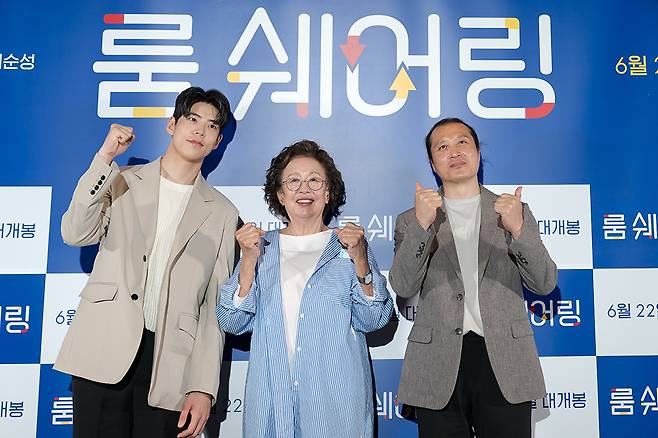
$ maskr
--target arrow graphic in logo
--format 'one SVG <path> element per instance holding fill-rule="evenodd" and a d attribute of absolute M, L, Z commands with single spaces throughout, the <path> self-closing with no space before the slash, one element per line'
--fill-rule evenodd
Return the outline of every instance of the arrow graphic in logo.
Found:
<path fill-rule="evenodd" d="M 364 50 L 366 46 L 359 43 L 359 36 L 350 36 L 348 35 L 346 44 L 340 44 L 340 47 L 350 66 L 353 69 Z"/>
<path fill-rule="evenodd" d="M 396 91 L 395 99 L 407 99 L 409 91 L 415 91 L 416 89 L 408 74 L 403 63 L 396 77 L 388 90 Z"/>

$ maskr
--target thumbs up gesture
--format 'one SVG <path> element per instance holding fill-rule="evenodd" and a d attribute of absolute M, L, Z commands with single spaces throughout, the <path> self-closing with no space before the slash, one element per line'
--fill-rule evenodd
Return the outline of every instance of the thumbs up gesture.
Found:
<path fill-rule="evenodd" d="M 426 230 L 432 225 L 436 218 L 438 209 L 442 207 L 442 199 L 439 193 L 434 189 L 424 189 L 417 181 L 416 186 L 415 200 L 414 203 L 416 217 L 420 225 Z"/>
<path fill-rule="evenodd" d="M 504 193 L 495 201 L 494 206 L 495 211 L 500 216 L 503 227 L 511 234 L 514 239 L 516 239 L 520 236 L 523 223 L 523 209 L 521 199 L 522 187 L 518 186 L 515 191 L 514 195 Z"/>

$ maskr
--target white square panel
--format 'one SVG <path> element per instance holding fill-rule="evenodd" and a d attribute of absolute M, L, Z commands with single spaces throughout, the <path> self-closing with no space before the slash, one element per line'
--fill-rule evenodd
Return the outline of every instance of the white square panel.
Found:
<path fill-rule="evenodd" d="M 591 220 L 590 190 L 589 185 L 523 185 L 521 200 L 527 203 L 538 223 L 541 237 L 549 253 L 559 269 L 589 269 L 593 268 Z M 513 195 L 517 185 L 486 185 L 488 189 L 497 194 L 508 193 Z"/>
<path fill-rule="evenodd" d="M 228 399 L 222 400 L 218 400 L 218 404 L 220 404 L 221 408 L 226 409 L 226 418 L 221 424 L 219 438 L 230 438 L 242 436 L 242 425 L 244 409 L 244 397 L 248 362 L 244 361 L 233 361 L 231 364 L 231 371 L 229 381 Z"/>
<path fill-rule="evenodd" d="M 214 187 L 223 194 L 238 208 L 241 219 L 245 222 L 252 222 L 258 227 L 266 231 L 282 228 L 284 223 L 269 211 L 264 198 L 263 186 L 219 186 Z"/>
<path fill-rule="evenodd" d="M 76 274 L 46 274 L 41 355 L 41 364 L 53 364 L 55 360 L 79 303 L 79 294 L 86 284 L 89 276 L 83 273 Z"/>
<path fill-rule="evenodd" d="M 370 351 L 372 359 L 403 359 L 405 354 L 407 343 L 407 339 L 413 325 L 413 318 L 417 308 L 418 298 L 418 294 L 408 299 L 398 299 L 395 293 L 388 282 L 388 277 L 389 271 L 381 271 L 386 278 L 388 290 L 394 300 L 395 306 L 395 311 L 399 319 L 397 328 L 392 339 L 388 343 L 381 345 L 385 340 L 388 340 L 388 333 L 385 329 L 375 334 L 368 334 L 369 345 L 375 343 L 376 347 L 371 347 Z"/>
<path fill-rule="evenodd" d="M 34 437 L 36 432 L 40 365 L 36 364 L 10 365 L 0 364 L 0 410 L 0 437 Z"/>
<path fill-rule="evenodd" d="M 658 269 L 595 269 L 593 273 L 594 293 L 595 298 L 594 302 L 596 346 L 597 356 L 644 355 L 658 355 L 658 343 L 656 339 L 656 333 L 658 329 Z"/>
<path fill-rule="evenodd" d="M 547 388 L 547 395 L 544 399 L 536 401 L 536 408 L 532 412 L 533 438 L 573 437 L 584 438 L 598 438 L 598 399 L 596 357 L 544 357 L 540 359 Z"/>
<path fill-rule="evenodd" d="M 0 187 L 0 203 L 3 207 L 0 211 L 0 274 L 45 274 L 47 269 L 47 261 L 50 217 L 51 195 L 51 187 Z"/>

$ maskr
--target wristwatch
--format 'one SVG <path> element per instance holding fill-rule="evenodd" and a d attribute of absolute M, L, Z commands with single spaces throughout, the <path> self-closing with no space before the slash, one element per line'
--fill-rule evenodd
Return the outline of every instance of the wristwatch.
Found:
<path fill-rule="evenodd" d="M 373 276 L 371 271 L 367 271 L 369 272 L 363 277 L 361 277 L 357 275 L 356 276 L 359 282 L 360 283 L 364 285 L 369 285 L 371 284 L 373 280 Z"/>

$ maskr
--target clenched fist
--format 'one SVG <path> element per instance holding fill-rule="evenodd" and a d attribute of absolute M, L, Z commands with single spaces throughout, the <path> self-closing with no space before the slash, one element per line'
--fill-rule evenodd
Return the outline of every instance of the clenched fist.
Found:
<path fill-rule="evenodd" d="M 108 133 L 101 147 L 98 152 L 98 154 L 108 165 L 118 156 L 125 152 L 129 146 L 134 141 L 135 137 L 133 128 L 117 124 L 112 124 Z"/>
<path fill-rule="evenodd" d="M 342 246 L 346 249 L 349 256 L 354 264 L 356 275 L 363 278 L 371 271 L 369 264 L 367 252 L 367 243 L 364 237 L 364 228 L 349 222 L 342 228 L 337 228 L 334 230 Z M 366 295 L 371 297 L 374 295 L 372 282 L 369 284 L 361 284 L 361 288 Z"/>
<path fill-rule="evenodd" d="M 255 278 L 255 271 L 258 258 L 261 252 L 262 237 L 266 232 L 250 223 L 246 223 L 236 232 L 235 236 L 242 253 L 242 259 L 239 274 L 239 283 L 240 287 L 238 292 L 238 296 L 243 297 L 247 295 L 252 285 Z"/>
<path fill-rule="evenodd" d="M 521 201 L 522 186 L 518 186 L 515 191 L 514 195 L 504 193 L 495 201 L 494 206 L 495 211 L 499 214 L 503 227 L 511 234 L 514 239 L 516 239 L 520 236 L 523 223 L 523 207 Z"/>
<path fill-rule="evenodd" d="M 254 260 L 258 258 L 260 254 L 261 244 L 261 238 L 266 232 L 250 223 L 245 223 L 240 229 L 236 231 L 235 237 L 239 245 L 244 259 Z"/>
<path fill-rule="evenodd" d="M 416 186 L 415 200 L 414 203 L 416 217 L 420 225 L 426 230 L 432 225 L 436 218 L 438 209 L 440 209 L 442 205 L 442 199 L 440 194 L 435 189 L 424 189 L 417 181 Z"/>
<path fill-rule="evenodd" d="M 342 228 L 336 228 L 335 232 L 341 244 L 346 250 L 352 261 L 356 263 L 365 261 L 367 266 L 367 252 L 366 243 L 364 237 L 364 228 L 354 224 L 354 223 L 349 222 Z"/>

